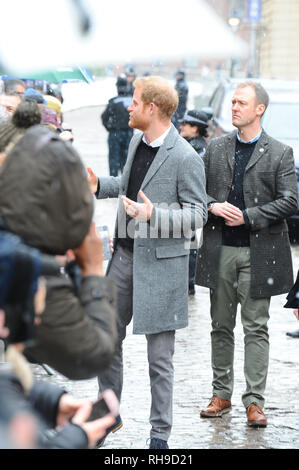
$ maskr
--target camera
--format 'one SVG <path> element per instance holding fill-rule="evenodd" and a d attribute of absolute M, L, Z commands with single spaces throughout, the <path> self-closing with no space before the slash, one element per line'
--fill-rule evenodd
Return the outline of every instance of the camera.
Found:
<path fill-rule="evenodd" d="M 23 242 L 21 238 L 2 229 L 1 222 L 0 225 L 0 309 L 5 310 L 5 315 L 6 325 L 10 331 L 7 342 L 12 343 L 24 342 L 34 337 L 34 319 L 35 315 L 34 306 L 34 296 L 38 287 L 38 278 L 44 275 L 59 274 L 60 270 L 60 265 L 54 257 L 42 254 L 36 249 L 30 247 Z"/>

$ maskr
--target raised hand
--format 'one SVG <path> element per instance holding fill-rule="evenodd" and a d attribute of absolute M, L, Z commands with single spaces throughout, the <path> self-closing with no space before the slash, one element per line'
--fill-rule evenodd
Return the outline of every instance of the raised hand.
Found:
<path fill-rule="evenodd" d="M 152 213 L 153 205 L 151 201 L 146 197 L 142 190 L 141 189 L 138 193 L 144 202 L 140 203 L 133 201 L 125 196 L 122 196 L 126 212 L 130 217 L 135 218 L 141 221 L 146 221 L 150 219 Z"/>
<path fill-rule="evenodd" d="M 88 180 L 90 187 L 91 191 L 93 194 L 96 193 L 98 184 L 98 178 L 91 168 L 89 166 L 87 169 L 89 175 L 88 176 Z"/>

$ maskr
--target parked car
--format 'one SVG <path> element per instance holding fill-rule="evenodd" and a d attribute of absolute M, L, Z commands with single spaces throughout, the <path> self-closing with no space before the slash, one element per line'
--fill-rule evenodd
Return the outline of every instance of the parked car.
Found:
<path fill-rule="evenodd" d="M 270 103 L 262 119 L 262 125 L 266 132 L 271 136 L 293 148 L 298 188 L 298 202 L 299 200 L 299 82 L 270 79 L 251 79 L 260 82 L 267 91 L 270 98 Z M 232 125 L 231 104 L 231 100 L 236 86 L 243 80 L 237 79 L 228 79 L 219 83 L 211 96 L 209 103 L 209 107 L 205 110 L 210 114 L 209 138 L 217 137 L 230 132 L 236 128 Z M 289 228 L 290 236 L 291 241 L 299 241 L 299 203 L 298 205 L 298 213 L 287 220 Z"/>

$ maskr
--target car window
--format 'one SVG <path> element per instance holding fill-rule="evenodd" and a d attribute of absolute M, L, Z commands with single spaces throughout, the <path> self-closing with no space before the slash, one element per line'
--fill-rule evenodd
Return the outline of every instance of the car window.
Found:
<path fill-rule="evenodd" d="M 229 89 L 226 93 L 223 100 L 220 113 L 220 118 L 223 120 L 231 123 L 232 119 L 232 98 L 235 90 Z"/>
<path fill-rule="evenodd" d="M 269 106 L 265 113 L 262 121 L 262 125 L 268 134 L 279 140 L 290 139 L 299 140 L 299 102 L 270 102 Z"/>
<path fill-rule="evenodd" d="M 223 86 L 219 86 L 214 92 L 209 103 L 209 106 L 212 107 L 213 111 L 214 111 L 214 115 L 218 116 L 219 107 L 220 107 L 222 100 L 224 92 L 224 90 Z"/>

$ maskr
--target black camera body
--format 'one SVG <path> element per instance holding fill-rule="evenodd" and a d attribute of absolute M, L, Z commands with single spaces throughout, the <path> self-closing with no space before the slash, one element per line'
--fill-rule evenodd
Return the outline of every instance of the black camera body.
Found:
<path fill-rule="evenodd" d="M 54 257 L 41 254 L 38 250 L 28 246 L 23 242 L 21 238 L 0 228 L 0 308 L 5 311 L 6 326 L 9 328 L 10 333 L 7 341 L 10 343 L 15 343 L 27 341 L 34 336 L 34 319 L 35 315 L 34 306 L 34 296 L 37 290 L 38 284 L 38 278 L 43 275 L 52 274 L 58 274 L 60 271 L 60 264 L 56 261 Z"/>

